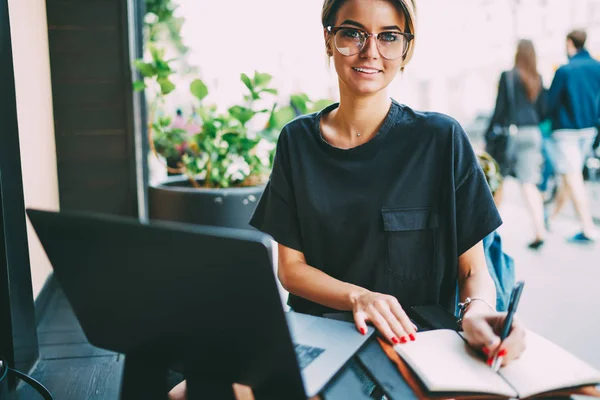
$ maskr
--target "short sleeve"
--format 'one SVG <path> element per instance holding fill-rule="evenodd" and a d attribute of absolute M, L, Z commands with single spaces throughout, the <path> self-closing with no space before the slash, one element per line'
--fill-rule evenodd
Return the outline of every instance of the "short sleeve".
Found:
<path fill-rule="evenodd" d="M 296 203 L 291 180 L 291 170 L 285 128 L 278 140 L 275 157 L 270 178 L 249 223 L 259 230 L 272 236 L 276 242 L 302 252 L 302 243 L 300 234 Z"/>
<path fill-rule="evenodd" d="M 457 254 L 461 255 L 499 227 L 502 222 L 484 174 L 471 145 L 464 131 L 458 126 L 455 132 L 454 160 L 455 176 L 455 202 L 456 220 Z"/>

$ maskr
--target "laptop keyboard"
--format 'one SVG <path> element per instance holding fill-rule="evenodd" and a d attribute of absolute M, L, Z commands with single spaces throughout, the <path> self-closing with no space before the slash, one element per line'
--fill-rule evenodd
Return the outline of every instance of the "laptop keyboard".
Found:
<path fill-rule="evenodd" d="M 313 361 L 321 354 L 325 351 L 325 349 L 298 344 L 294 344 L 296 355 L 300 369 L 304 369 L 307 366 Z"/>

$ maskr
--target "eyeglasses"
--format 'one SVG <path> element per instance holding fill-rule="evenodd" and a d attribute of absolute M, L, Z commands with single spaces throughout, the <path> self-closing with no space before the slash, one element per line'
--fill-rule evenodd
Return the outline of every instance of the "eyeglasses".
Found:
<path fill-rule="evenodd" d="M 361 29 L 336 26 L 327 26 L 327 31 L 334 35 L 334 43 L 337 50 L 344 56 L 351 56 L 357 54 L 362 51 L 369 37 L 375 37 L 378 50 L 382 57 L 391 60 L 397 59 L 405 56 L 408 50 L 409 44 L 414 38 L 414 34 L 394 31 L 381 32 L 377 34 L 373 33 L 368 33 Z"/>

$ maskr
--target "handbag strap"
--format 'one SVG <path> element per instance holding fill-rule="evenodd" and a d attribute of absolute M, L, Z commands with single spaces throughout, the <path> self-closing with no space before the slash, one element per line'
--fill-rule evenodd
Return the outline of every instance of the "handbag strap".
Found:
<path fill-rule="evenodd" d="M 516 70 L 512 69 L 506 73 L 506 83 L 508 106 L 507 121 L 511 134 L 516 133 L 516 120 L 515 87 L 515 76 Z"/>

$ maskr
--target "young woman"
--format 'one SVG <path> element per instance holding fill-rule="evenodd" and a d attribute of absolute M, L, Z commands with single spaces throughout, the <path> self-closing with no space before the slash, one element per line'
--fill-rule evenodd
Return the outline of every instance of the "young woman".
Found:
<path fill-rule="evenodd" d="M 520 40 L 517 46 L 514 68 L 501 74 L 494 114 L 490 123 L 489 131 L 500 125 L 507 126 L 513 124 L 519 128 L 514 138 L 509 139 L 511 151 L 507 149 L 506 160 L 499 160 L 502 174 L 516 177 L 520 183 L 523 195 L 533 222 L 535 234 L 534 240 L 527 246 L 532 249 L 538 249 L 543 245 L 547 233 L 544 218 L 544 210 L 543 199 L 536 185 L 541 181 L 542 163 L 542 133 L 539 127 L 545 106 L 545 91 L 542 84 L 542 79 L 537 70 L 536 54 L 533 43 L 529 40 Z"/>
<path fill-rule="evenodd" d="M 505 316 L 495 311 L 496 292 L 486 266 L 481 240 L 502 224 L 478 161 L 462 128 L 455 120 L 442 114 L 417 112 L 389 98 L 386 88 L 410 60 L 414 49 L 416 30 L 416 0 L 325 0 L 322 17 L 326 52 L 333 60 L 339 81 L 340 101 L 316 113 L 298 118 L 284 128 L 279 138 L 272 175 L 251 221 L 253 226 L 272 235 L 278 243 L 279 255 L 278 277 L 290 294 L 289 304 L 297 312 L 321 314 L 335 310 L 352 310 L 358 332 L 363 332 L 370 322 L 393 344 L 416 339 L 414 327 L 404 310 L 412 305 L 439 304 L 453 311 L 457 279 L 461 300 L 474 299 L 466 309 L 463 326 L 469 344 L 490 354 L 500 351 L 507 353 L 506 362 L 519 356 L 524 349 L 524 329 L 515 322 L 509 337 L 499 346 L 498 328 Z"/>
<path fill-rule="evenodd" d="M 463 130 L 456 121 L 442 114 L 417 112 L 390 99 L 385 89 L 410 60 L 414 48 L 416 29 L 415 0 L 325 0 L 322 17 L 326 52 L 333 60 L 339 80 L 340 101 L 316 113 L 298 118 L 283 128 L 278 142 L 272 174 L 251 221 L 252 225 L 269 234 L 278 242 L 279 265 L 278 274 L 281 283 L 290 293 L 289 303 L 295 311 L 319 315 L 334 310 L 352 310 L 357 330 L 363 333 L 370 322 L 393 344 L 419 339 L 405 309 L 413 305 L 440 304 L 453 313 L 458 280 L 461 301 L 473 299 L 466 309 L 462 325 L 469 343 L 490 356 L 502 352 L 505 364 L 518 357 L 524 349 L 524 328 L 515 321 L 507 339 L 500 343 L 499 332 L 505 315 L 495 311 L 496 297 L 495 288 L 487 268 L 481 240 L 502 224 L 477 158 Z"/>

